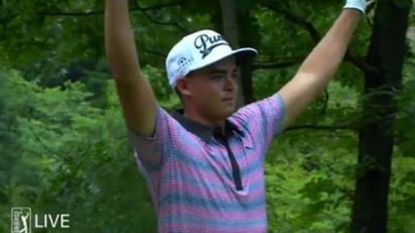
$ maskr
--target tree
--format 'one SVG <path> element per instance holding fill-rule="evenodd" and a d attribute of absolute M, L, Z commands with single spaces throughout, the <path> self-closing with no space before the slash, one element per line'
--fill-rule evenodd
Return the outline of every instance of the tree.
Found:
<path fill-rule="evenodd" d="M 0 233 L 10 231 L 10 208 L 14 206 L 31 206 L 34 213 L 63 212 L 71 212 L 71 232 L 155 232 L 157 222 L 145 181 L 138 173 L 127 138 L 113 84 L 107 71 L 103 53 L 103 1 L 20 0 L 16 1 L 0 1 L 0 62 L 2 70 L 0 86 Z M 369 187 L 369 177 L 377 177 L 381 180 L 378 192 L 385 192 L 385 178 L 391 173 L 387 215 L 383 212 L 378 219 L 389 218 L 388 231 L 392 233 L 410 233 L 415 229 L 415 158 L 413 151 L 415 128 L 415 101 L 412 95 L 415 91 L 414 63 L 415 44 L 413 40 L 406 44 L 407 49 L 402 63 L 403 37 L 405 13 L 401 5 L 402 1 L 380 0 L 374 23 L 372 13 L 359 26 L 344 62 L 334 80 L 323 95 L 313 103 L 297 122 L 272 143 L 265 162 L 269 232 L 288 233 L 322 233 L 341 232 L 351 228 L 352 216 L 357 228 L 372 226 L 370 207 L 385 201 L 385 197 L 371 198 L 374 192 L 361 187 Z M 258 48 L 259 56 L 243 75 L 241 85 L 246 103 L 273 94 L 293 76 L 298 65 L 317 43 L 341 10 L 339 1 L 313 0 L 268 1 L 240 0 L 222 13 L 220 1 L 164 0 L 130 0 L 134 31 L 139 44 L 144 72 L 149 79 L 162 106 L 169 110 L 178 106 L 178 99 L 167 83 L 164 68 L 165 56 L 173 44 L 188 32 L 203 28 L 211 28 L 222 32 L 241 47 L 248 46 Z M 382 137 L 367 137 L 368 133 L 382 120 L 386 120 L 387 126 L 376 131 L 394 132 L 394 157 L 390 157 L 390 144 L 387 153 L 370 153 L 369 160 L 361 160 L 359 164 L 361 179 L 355 184 L 355 169 L 360 127 L 366 131 L 361 134 L 361 154 L 374 151 L 373 139 L 390 143 L 391 134 Z M 392 159 L 394 170 L 379 171 L 372 158 Z M 405 71 L 401 91 L 398 76 L 402 64 Z M 372 103 L 392 104 L 390 108 L 384 106 L 377 112 Z M 379 19 L 393 15 L 400 16 L 385 23 Z M 230 36 L 225 21 L 237 37 Z M 408 23 L 413 27 L 415 22 L 413 13 Z M 394 121 L 385 116 L 390 113 L 397 116 Z M 366 215 L 350 214 L 362 210 Z M 367 59 L 363 56 L 370 47 Z M 359 198 L 353 208 L 353 200 Z M 221 1 L 228 4 L 233 1 Z"/>
<path fill-rule="evenodd" d="M 221 7 L 222 11 L 223 25 L 223 31 L 224 35 L 232 47 L 236 48 L 239 47 L 239 27 L 237 17 L 238 13 L 237 12 L 237 5 L 236 0 L 220 0 Z M 243 90 L 239 89 L 237 102 L 237 106 L 239 107 L 243 106 L 245 101 L 244 100 Z M 241 79 L 238 80 L 239 85 L 240 87 Z M 239 77 L 241 76 L 243 75 L 239 75 Z"/>
<path fill-rule="evenodd" d="M 359 147 L 358 166 L 360 170 L 357 177 L 352 220 L 352 232 L 382 233 L 387 231 L 388 205 L 388 196 L 390 184 L 391 166 L 395 138 L 394 133 L 394 125 L 397 112 L 397 91 L 401 89 L 402 83 L 404 60 L 407 51 L 406 38 L 412 1 L 405 1 L 379 0 L 374 19 L 373 32 L 367 58 L 368 63 L 377 69 L 366 73 L 363 106 L 363 123 L 359 132 Z"/>

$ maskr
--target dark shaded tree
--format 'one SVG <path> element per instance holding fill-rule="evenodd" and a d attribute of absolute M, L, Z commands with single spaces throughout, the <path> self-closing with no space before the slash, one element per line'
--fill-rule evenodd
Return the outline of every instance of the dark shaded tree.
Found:
<path fill-rule="evenodd" d="M 363 106 L 363 124 L 359 132 L 359 142 L 358 169 L 354 198 L 354 203 L 351 228 L 353 232 L 382 233 L 387 232 L 388 206 L 388 197 L 391 173 L 391 163 L 393 154 L 394 142 L 393 128 L 397 111 L 397 94 L 402 84 L 402 71 L 407 47 L 405 43 L 411 5 L 411 1 L 378 0 L 374 19 L 373 32 L 367 58 L 367 62 L 378 69 L 370 72 L 365 72 L 365 80 Z"/>

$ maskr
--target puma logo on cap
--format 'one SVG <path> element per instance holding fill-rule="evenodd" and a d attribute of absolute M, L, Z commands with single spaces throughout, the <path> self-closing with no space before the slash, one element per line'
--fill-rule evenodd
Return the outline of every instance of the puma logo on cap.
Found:
<path fill-rule="evenodd" d="M 201 34 L 195 38 L 194 43 L 195 48 L 199 50 L 202 55 L 202 59 L 203 59 L 212 52 L 212 50 L 218 46 L 223 45 L 228 45 L 228 44 L 223 38 L 220 34 L 210 36 L 206 34 Z"/>

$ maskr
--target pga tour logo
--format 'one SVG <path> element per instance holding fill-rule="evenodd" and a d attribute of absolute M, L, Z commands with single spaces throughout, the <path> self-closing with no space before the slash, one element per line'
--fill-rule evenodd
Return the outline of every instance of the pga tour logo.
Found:
<path fill-rule="evenodd" d="M 30 207 L 15 207 L 11 209 L 11 233 L 32 233 L 32 212 Z M 49 228 L 69 228 L 69 220 L 70 214 L 43 214 L 45 215 L 34 214 L 34 229 Z"/>

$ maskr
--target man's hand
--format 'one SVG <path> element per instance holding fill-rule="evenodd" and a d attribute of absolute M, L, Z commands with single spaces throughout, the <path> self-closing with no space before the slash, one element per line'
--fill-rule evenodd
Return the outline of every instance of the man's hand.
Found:
<path fill-rule="evenodd" d="M 366 8 L 367 4 L 366 0 L 347 0 L 345 5 L 344 8 L 345 9 L 356 9 L 363 13 L 364 15 Z"/>

